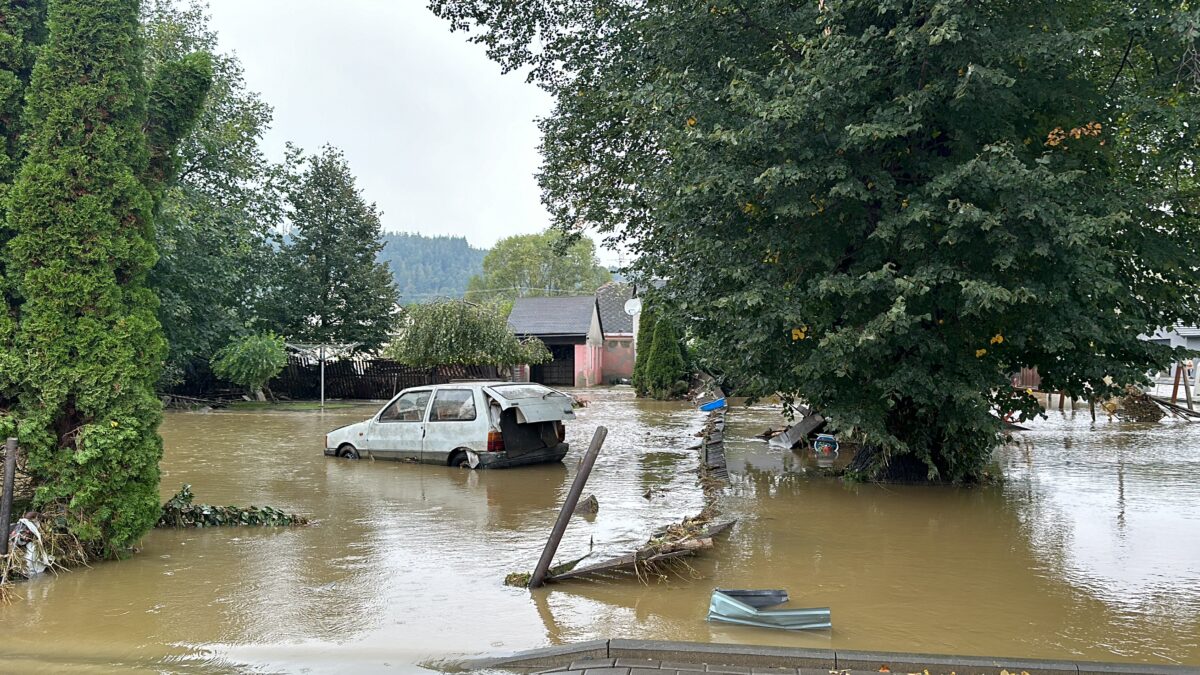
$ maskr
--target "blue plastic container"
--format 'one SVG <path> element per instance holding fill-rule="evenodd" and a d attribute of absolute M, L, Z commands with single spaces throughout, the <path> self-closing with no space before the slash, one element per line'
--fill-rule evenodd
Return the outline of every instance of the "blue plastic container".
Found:
<path fill-rule="evenodd" d="M 717 410 L 726 407 L 726 399 L 721 398 L 702 405 L 701 405 L 699 409 L 706 412 Z"/>

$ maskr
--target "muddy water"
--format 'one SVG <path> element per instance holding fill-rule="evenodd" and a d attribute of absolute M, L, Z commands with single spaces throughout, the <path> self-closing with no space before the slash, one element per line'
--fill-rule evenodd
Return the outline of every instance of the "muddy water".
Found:
<path fill-rule="evenodd" d="M 743 519 L 717 551 L 662 581 L 565 585 L 534 593 L 501 585 L 505 573 L 532 568 L 594 425 L 605 424 L 611 431 L 589 487 L 602 504 L 594 520 L 574 520 L 560 555 L 620 553 L 643 542 L 650 530 L 699 510 L 690 435 L 699 427 L 699 414 L 685 405 L 634 401 L 626 389 L 587 391 L 594 402 L 568 431 L 573 450 L 564 465 L 491 472 L 324 458 L 319 451 L 324 430 L 369 416 L 370 406 L 324 413 L 236 412 L 170 414 L 165 424 L 164 497 L 187 482 L 203 502 L 268 504 L 314 516 L 318 526 L 286 530 L 152 531 L 137 557 L 20 585 L 18 602 L 0 609 L 2 669 L 103 672 L 116 666 L 145 671 L 224 672 L 415 671 L 466 656 L 611 636 L 906 651 L 1058 657 L 1200 665 L 1200 426 L 1166 423 L 1143 428 L 1058 412 L 997 454 L 1006 481 L 984 489 L 859 486 L 805 476 L 810 460 L 749 438 L 779 419 L 769 406 L 732 409 L 727 434 L 732 485 L 724 509 Z M 835 630 L 803 635 L 704 623 L 709 590 L 713 587 L 787 587 L 798 605 L 831 605 Z"/>

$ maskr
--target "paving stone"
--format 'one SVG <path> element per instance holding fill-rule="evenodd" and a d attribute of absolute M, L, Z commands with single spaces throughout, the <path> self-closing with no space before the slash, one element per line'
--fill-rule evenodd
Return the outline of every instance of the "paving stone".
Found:
<path fill-rule="evenodd" d="M 653 667 L 639 668 L 631 668 L 629 675 L 662 675 L 667 672 L 674 672 L 672 671 L 664 671 L 657 667 L 657 665 Z"/>
<path fill-rule="evenodd" d="M 615 662 L 615 666 L 622 666 L 645 669 L 660 669 L 660 661 L 651 659 L 629 658 L 617 658 Z"/>
<path fill-rule="evenodd" d="M 664 661 L 664 669 L 667 662 L 709 663 L 715 666 L 770 667 L 782 665 L 817 669 L 826 675 L 836 662 L 833 650 L 710 643 L 693 643 L 664 641 L 613 639 L 609 643 L 610 654 L 617 657 L 658 658 Z M 688 665 L 689 669 L 695 669 L 695 665 Z"/>
<path fill-rule="evenodd" d="M 1149 675 L 1181 675 L 1185 674 L 1194 675 L 1200 672 L 1200 668 L 1195 667 L 1129 663 L 1121 664 L 1082 662 L 1076 662 L 1080 675 L 1130 675 L 1134 673 Z"/>
<path fill-rule="evenodd" d="M 570 665 L 570 670 L 580 670 L 610 667 L 614 666 L 615 659 L 586 658 L 574 661 Z"/>
<path fill-rule="evenodd" d="M 719 673 L 741 675 L 745 675 L 749 674 L 753 671 L 750 667 L 740 666 L 712 665 L 707 665 L 707 672 L 714 673 Z"/>
<path fill-rule="evenodd" d="M 584 671 L 584 675 L 629 675 L 630 668 L 616 667 L 601 667 L 599 668 L 589 668 Z"/>
<path fill-rule="evenodd" d="M 688 672 L 704 672 L 706 666 L 702 663 L 674 662 L 662 661 L 659 667 L 663 670 L 672 670 Z"/>
<path fill-rule="evenodd" d="M 756 667 L 751 670 L 754 675 L 797 675 L 798 671 L 794 668 L 776 668 Z"/>

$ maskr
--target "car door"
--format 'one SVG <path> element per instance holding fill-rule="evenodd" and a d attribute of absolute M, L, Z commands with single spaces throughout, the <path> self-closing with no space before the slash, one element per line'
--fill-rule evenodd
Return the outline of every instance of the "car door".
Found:
<path fill-rule="evenodd" d="M 402 393 L 379 413 L 372 424 L 368 442 L 369 449 L 372 455 L 389 459 L 420 459 L 428 406 L 432 393 L 432 389 L 420 389 Z"/>
<path fill-rule="evenodd" d="M 478 453 L 486 451 L 487 441 L 487 429 L 486 410 L 482 405 L 482 398 L 477 388 L 463 387 L 439 387 L 435 392 L 429 414 L 424 442 L 424 461 L 430 463 L 445 464 L 454 450 L 462 448 L 473 450 Z"/>

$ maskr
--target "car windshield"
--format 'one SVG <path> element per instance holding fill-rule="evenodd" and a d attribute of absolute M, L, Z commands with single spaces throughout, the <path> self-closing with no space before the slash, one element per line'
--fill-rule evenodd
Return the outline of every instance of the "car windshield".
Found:
<path fill-rule="evenodd" d="M 544 386 L 535 384 L 511 384 L 507 385 L 496 385 L 489 388 L 506 399 L 510 400 L 536 398 L 545 398 L 551 395 L 562 396 L 566 395 Z"/>

